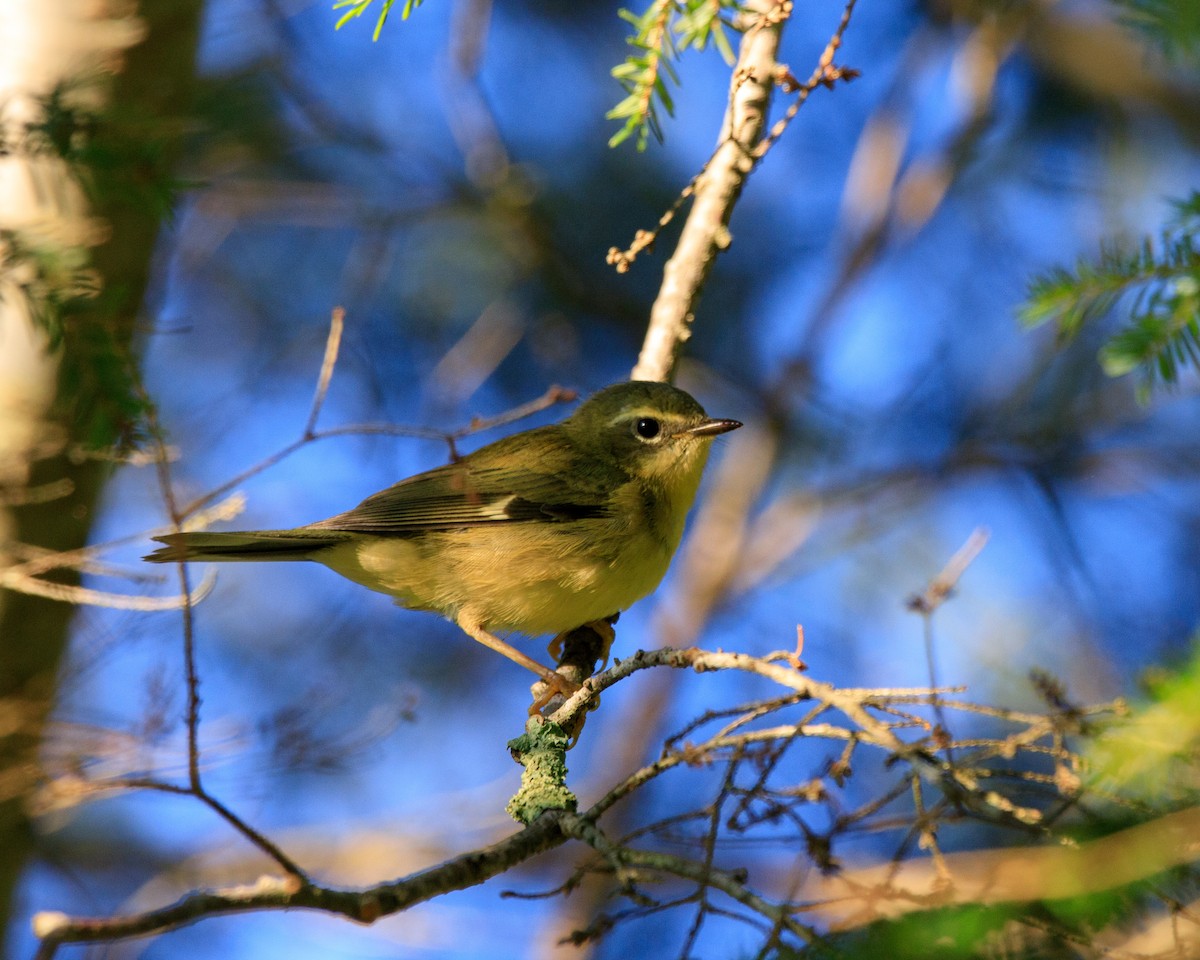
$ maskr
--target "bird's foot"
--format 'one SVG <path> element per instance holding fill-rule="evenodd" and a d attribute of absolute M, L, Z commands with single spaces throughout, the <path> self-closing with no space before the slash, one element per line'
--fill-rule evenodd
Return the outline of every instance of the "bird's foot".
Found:
<path fill-rule="evenodd" d="M 547 670 L 541 674 L 542 678 L 531 686 L 531 694 L 534 698 L 529 710 L 529 716 L 541 714 L 551 706 L 555 708 L 579 690 L 582 685 L 557 672 Z"/>
<path fill-rule="evenodd" d="M 591 630 L 599 640 L 597 653 L 594 659 L 601 661 L 599 669 L 603 669 L 607 667 L 610 649 L 615 639 L 615 630 L 614 625 L 620 614 L 615 614 L 607 618 L 589 622 L 555 636 L 548 645 L 547 649 L 549 654 L 557 663 L 563 659 L 564 646 L 567 639 L 578 630 Z"/>

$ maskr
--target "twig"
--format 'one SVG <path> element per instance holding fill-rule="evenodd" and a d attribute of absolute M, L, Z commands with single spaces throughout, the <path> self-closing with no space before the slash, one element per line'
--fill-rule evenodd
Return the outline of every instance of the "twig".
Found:
<path fill-rule="evenodd" d="M 699 904 L 694 922 L 690 928 L 680 954 L 680 960 L 688 960 L 696 943 L 705 917 L 711 906 L 708 895 L 709 885 L 707 877 L 712 875 L 721 821 L 721 813 L 726 799 L 732 794 L 736 773 L 744 755 L 744 747 L 739 746 L 728 761 L 724 778 L 716 797 L 710 806 L 708 827 L 704 841 L 703 871 L 705 879 L 701 880 L 698 895 Z"/>
<path fill-rule="evenodd" d="M 691 669 L 701 673 L 715 670 L 732 669 L 756 674 L 807 697 L 825 702 L 839 710 L 864 729 L 863 736 L 905 757 L 912 755 L 915 749 L 892 735 L 885 724 L 878 721 L 866 711 L 871 699 L 855 692 L 842 690 L 762 658 L 732 652 L 708 651 L 697 648 L 661 648 L 653 651 L 641 651 L 592 678 L 548 718 L 566 729 L 581 710 L 585 709 L 592 697 L 625 677 L 644 669 L 659 666 Z"/>
<path fill-rule="evenodd" d="M 188 594 L 159 597 L 118 593 L 53 582 L 25 575 L 17 567 L 0 571 L 0 587 L 11 590 L 75 605 L 84 605 L 116 609 L 149 612 L 184 609 L 191 604 L 199 602 L 210 593 L 216 581 L 215 573 L 208 571 L 193 592 Z"/>
<path fill-rule="evenodd" d="M 495 416 L 485 418 L 473 417 L 468 426 L 445 435 L 454 439 L 460 439 L 471 434 L 487 430 L 523 419 L 557 404 L 574 401 L 578 396 L 577 391 L 552 384 L 541 396 Z"/>
<path fill-rule="evenodd" d="M 335 307 L 331 313 L 330 325 L 323 358 L 308 419 L 302 436 L 311 439 L 314 434 L 316 423 L 327 393 L 337 359 L 344 326 L 345 310 L 341 307 Z"/>
<path fill-rule="evenodd" d="M 303 435 L 239 473 L 234 477 L 188 503 L 180 513 L 183 518 L 189 517 L 253 477 L 276 465 L 310 443 L 337 436 L 356 435 L 376 435 L 399 436 L 443 441 L 450 445 L 452 458 L 456 456 L 456 441 L 472 434 L 521 419 L 561 402 L 568 402 L 576 398 L 576 391 L 553 385 L 541 396 L 491 418 L 474 418 L 469 425 L 451 431 L 389 423 L 372 423 L 352 424 L 318 430 Z"/>
<path fill-rule="evenodd" d="M 930 582 L 922 593 L 910 597 L 906 604 L 909 609 L 926 616 L 931 615 L 950 596 L 961 577 L 987 544 L 991 534 L 986 528 L 980 527 L 973 531 L 963 545 L 950 559 L 943 568 Z"/>
<path fill-rule="evenodd" d="M 181 608 L 183 635 L 183 650 L 187 695 L 185 714 L 189 792 L 221 817 L 244 837 L 276 862 L 289 875 L 288 884 L 307 885 L 309 881 L 302 869 L 274 843 L 235 814 L 204 787 L 201 775 L 199 733 L 201 700 L 199 675 L 196 664 L 193 608 L 190 601 L 189 572 L 188 564 L 181 560 L 177 566 L 183 602 Z M 165 436 L 157 416 L 157 411 L 138 379 L 137 384 L 145 399 L 147 432 L 160 456 L 155 460 L 160 492 L 177 532 L 182 530 L 183 518 L 174 495 L 170 464 L 166 455 Z"/>
<path fill-rule="evenodd" d="M 771 776 L 790 745 L 803 736 L 811 735 L 812 723 L 803 721 L 795 725 L 793 732 L 779 741 L 775 748 L 759 766 L 758 776 L 749 789 L 745 790 L 740 801 L 729 818 L 730 825 L 734 824 L 748 808 L 756 796 L 760 796 Z M 810 717 L 824 710 L 824 704 L 810 712 Z M 852 742 L 847 744 L 847 749 L 853 746 Z"/>
<path fill-rule="evenodd" d="M 859 76 L 859 72 L 853 69 L 835 66 L 833 60 L 843 41 L 844 35 L 849 26 L 857 0 L 846 0 L 842 16 L 836 29 L 827 44 L 813 72 L 807 81 L 800 83 L 784 69 L 777 77 L 787 93 L 796 92 L 796 97 L 783 116 L 773 124 L 771 130 L 755 147 L 754 154 L 756 161 L 765 156 L 783 134 L 813 91 L 821 86 L 831 90 L 838 81 L 849 82 Z"/>
<path fill-rule="evenodd" d="M 816 931 L 790 918 L 788 906 L 775 904 L 752 892 L 745 884 L 745 878 L 692 860 L 654 851 L 636 850 L 614 844 L 605 837 L 590 816 L 565 813 L 560 816 L 561 828 L 570 835 L 586 843 L 604 855 L 605 859 L 618 861 L 624 867 L 635 866 L 680 877 L 713 887 L 772 922 L 779 921 L 792 933 L 806 942 L 816 938 Z"/>
<path fill-rule="evenodd" d="M 923 638 L 929 685 L 936 688 L 938 682 L 938 674 L 935 642 L 933 628 L 933 615 L 951 594 L 962 575 L 982 550 L 988 541 L 990 534 L 986 528 L 981 527 L 974 530 L 960 549 L 953 555 L 939 574 L 933 578 L 923 593 L 909 598 L 907 608 L 921 614 L 923 618 Z M 948 741 L 951 735 L 941 706 L 934 705 L 941 738 Z"/>
<path fill-rule="evenodd" d="M 34 486 L 0 487 L 0 507 L 12 507 L 45 503 L 70 496 L 76 487 L 70 478 L 61 478 L 56 480 Z"/>

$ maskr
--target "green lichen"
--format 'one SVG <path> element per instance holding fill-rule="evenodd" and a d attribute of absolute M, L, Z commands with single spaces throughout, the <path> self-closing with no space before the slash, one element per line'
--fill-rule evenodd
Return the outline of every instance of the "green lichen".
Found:
<path fill-rule="evenodd" d="M 565 784 L 567 769 L 565 757 L 570 738 L 557 724 L 534 720 L 523 735 L 509 742 L 508 746 L 514 757 L 524 768 L 520 788 L 506 806 L 507 812 L 518 822 L 528 825 L 544 812 L 555 810 L 576 811 L 578 800 Z"/>

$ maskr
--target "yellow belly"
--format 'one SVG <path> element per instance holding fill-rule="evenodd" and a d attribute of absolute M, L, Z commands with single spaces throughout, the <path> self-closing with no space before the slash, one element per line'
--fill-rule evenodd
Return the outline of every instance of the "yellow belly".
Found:
<path fill-rule="evenodd" d="M 517 632 L 529 635 L 556 634 L 621 611 L 654 590 L 665 573 L 676 544 L 666 544 L 647 531 L 627 530 L 615 538 L 610 530 L 581 531 L 575 523 L 570 534 L 539 524 L 499 524 L 483 533 L 478 529 L 431 533 L 415 538 L 363 537 L 322 550 L 312 557 L 354 582 L 389 595 L 407 608 L 434 611 L 455 620 L 463 616 L 494 632 Z M 606 553 L 593 547 L 578 549 L 581 544 L 616 543 L 616 549 Z M 613 521 L 595 521 L 603 526 Z"/>

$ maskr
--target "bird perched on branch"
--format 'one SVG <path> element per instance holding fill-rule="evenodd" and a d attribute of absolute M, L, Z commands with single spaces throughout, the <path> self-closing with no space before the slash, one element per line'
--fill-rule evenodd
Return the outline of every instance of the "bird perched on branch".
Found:
<path fill-rule="evenodd" d="M 659 382 L 626 382 L 598 391 L 563 422 L 510 435 L 450 463 L 394 484 L 344 513 L 295 529 L 224 532 L 181 532 L 154 538 L 166 545 L 144 558 L 150 561 L 316 561 L 410 609 L 436 612 L 456 622 L 471 637 L 539 675 L 553 690 L 568 696 L 576 686 L 500 638 L 496 633 L 560 634 L 586 624 L 606 620 L 656 589 L 680 541 L 713 438 L 741 426 L 736 420 L 710 418 L 688 393 Z"/>

